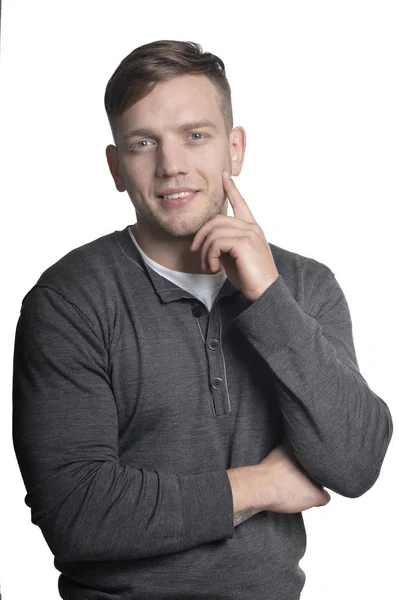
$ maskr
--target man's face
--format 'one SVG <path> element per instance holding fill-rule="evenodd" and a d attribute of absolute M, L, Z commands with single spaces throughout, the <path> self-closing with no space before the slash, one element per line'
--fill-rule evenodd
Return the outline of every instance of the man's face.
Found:
<path fill-rule="evenodd" d="M 234 132 L 227 134 L 217 89 L 206 76 L 185 75 L 158 83 L 150 93 L 123 113 L 117 124 L 115 158 L 119 180 L 118 190 L 126 189 L 136 210 L 139 228 L 153 235 L 167 235 L 182 239 L 191 237 L 209 220 L 218 214 L 227 214 L 227 202 L 222 182 L 223 169 L 231 174 L 234 160 Z M 159 197 L 169 190 L 184 187 L 195 192 L 193 198 L 186 204 L 169 206 Z"/>

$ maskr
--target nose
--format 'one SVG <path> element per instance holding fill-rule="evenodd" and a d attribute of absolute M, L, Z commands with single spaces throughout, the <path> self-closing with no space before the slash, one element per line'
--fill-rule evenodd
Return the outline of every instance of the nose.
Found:
<path fill-rule="evenodd" d="M 174 177 L 179 174 L 186 174 L 190 171 L 187 162 L 187 156 L 185 153 L 184 148 L 180 140 L 176 139 L 167 139 L 160 142 L 157 153 L 156 175 L 160 178 L 165 177 Z"/>

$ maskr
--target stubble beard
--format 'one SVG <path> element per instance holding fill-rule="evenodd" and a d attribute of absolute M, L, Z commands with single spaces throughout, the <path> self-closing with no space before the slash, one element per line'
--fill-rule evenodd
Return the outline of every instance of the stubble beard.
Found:
<path fill-rule="evenodd" d="M 132 202 L 138 215 L 138 220 L 143 220 L 153 228 L 160 230 L 172 237 L 182 240 L 191 240 L 202 226 L 212 218 L 221 213 L 222 209 L 227 198 L 224 189 L 214 189 L 207 198 L 206 207 L 197 206 L 197 212 L 193 206 L 187 207 L 187 212 L 184 216 L 178 214 L 178 209 L 176 209 L 176 217 L 169 220 L 162 218 L 161 213 L 162 208 L 160 206 L 160 211 L 155 211 L 147 204 L 142 203 L 142 206 L 137 206 L 137 202 Z M 192 203 L 198 202 L 198 198 L 195 198 Z M 169 212 L 173 213 L 173 207 Z M 202 210 L 199 214 L 200 207 Z"/>

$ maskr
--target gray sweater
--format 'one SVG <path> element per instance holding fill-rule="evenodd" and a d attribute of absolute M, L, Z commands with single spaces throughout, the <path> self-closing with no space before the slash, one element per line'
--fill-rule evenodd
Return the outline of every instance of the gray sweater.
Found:
<path fill-rule="evenodd" d="M 256 464 L 285 439 L 308 474 L 322 485 L 350 499 L 365 493 L 377 479 L 394 428 L 388 406 L 370 388 L 358 369 L 348 305 L 333 272 L 324 264 L 270 244 L 279 277 L 255 302 L 249 301 L 227 278 L 210 311 L 196 298 L 147 266 L 132 241 L 127 227 L 75 249 L 45 271 L 24 298 L 15 338 L 13 393 L 14 409 L 13 432 L 15 449 L 27 492 L 26 501 L 55 558 L 61 597 L 66 600 L 218 600 L 298 600 L 306 578 L 299 564 L 307 545 L 302 515 L 263 511 L 234 528 L 232 495 L 226 468 Z"/>

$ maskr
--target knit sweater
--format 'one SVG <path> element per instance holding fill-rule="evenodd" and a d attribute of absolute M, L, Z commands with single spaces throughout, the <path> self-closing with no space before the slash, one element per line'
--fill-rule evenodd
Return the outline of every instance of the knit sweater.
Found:
<path fill-rule="evenodd" d="M 15 337 L 13 392 L 13 433 L 15 450 L 27 492 L 25 500 L 55 557 L 55 567 L 60 571 L 59 592 L 63 600 L 297 600 L 306 578 L 299 564 L 307 545 L 302 515 L 263 511 L 234 528 L 232 493 L 226 469 L 256 464 L 282 442 L 289 443 L 299 463 L 315 481 L 343 496 L 354 498 L 366 492 L 377 479 L 393 431 L 392 418 L 386 403 L 372 391 L 359 370 L 355 352 L 349 307 L 334 274 L 325 264 L 270 244 L 279 278 L 253 303 L 226 278 L 210 309 L 193 294 L 158 273 L 144 261 L 125 227 L 73 250 L 45 271 L 23 300 Z"/>

